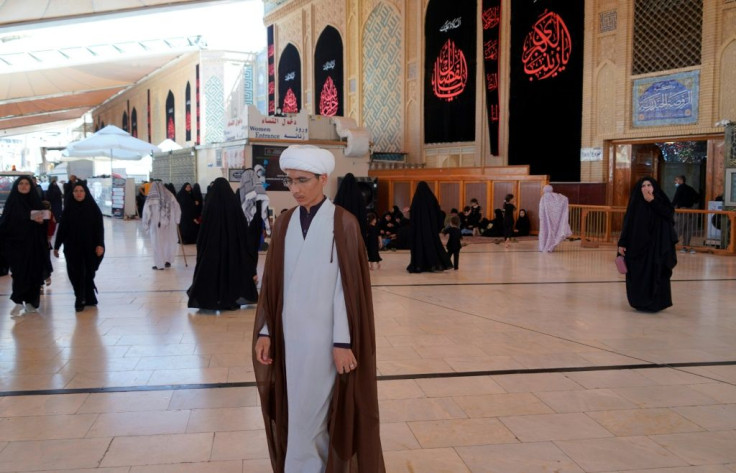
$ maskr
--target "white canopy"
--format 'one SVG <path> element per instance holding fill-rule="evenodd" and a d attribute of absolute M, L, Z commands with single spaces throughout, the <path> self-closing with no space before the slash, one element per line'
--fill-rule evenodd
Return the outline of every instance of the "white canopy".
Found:
<path fill-rule="evenodd" d="M 108 125 L 87 138 L 70 144 L 67 147 L 62 153 L 63 156 L 70 157 L 109 157 L 110 159 L 131 160 L 136 160 L 140 159 L 145 155 L 160 151 L 158 147 L 132 136 L 123 130 L 113 125 Z"/>

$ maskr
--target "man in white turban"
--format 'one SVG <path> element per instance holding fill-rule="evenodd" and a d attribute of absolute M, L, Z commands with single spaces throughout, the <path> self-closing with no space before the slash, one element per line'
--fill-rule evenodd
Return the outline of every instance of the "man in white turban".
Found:
<path fill-rule="evenodd" d="M 254 330 L 254 367 L 260 395 L 273 471 L 291 473 L 324 473 L 329 464 L 330 471 L 350 471 L 354 473 L 385 473 L 380 441 L 376 379 L 375 334 L 368 262 L 359 224 L 353 215 L 324 196 L 324 188 L 335 165 L 333 154 L 315 146 L 295 146 L 287 147 L 278 160 L 286 176 L 284 182 L 299 205 L 280 215 L 273 226 L 272 239 L 266 259 Z"/>
<path fill-rule="evenodd" d="M 567 197 L 558 193 L 554 193 L 552 185 L 546 185 L 543 189 L 543 194 L 540 200 L 539 207 L 539 251 L 544 252 L 552 252 L 556 246 L 571 235 L 573 235 L 569 224 L 569 203 Z"/>

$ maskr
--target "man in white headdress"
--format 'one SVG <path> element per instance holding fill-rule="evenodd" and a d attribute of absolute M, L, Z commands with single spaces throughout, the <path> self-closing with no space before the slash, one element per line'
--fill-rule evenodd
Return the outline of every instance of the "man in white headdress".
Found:
<path fill-rule="evenodd" d="M 572 233 L 569 223 L 569 202 L 567 197 L 558 193 L 554 193 L 552 185 L 546 185 L 543 189 L 543 194 L 540 200 L 539 207 L 539 251 L 544 252 L 552 252 L 556 246 L 571 235 Z"/>
<path fill-rule="evenodd" d="M 280 167 L 286 175 L 284 182 L 299 205 L 282 214 L 274 223 L 271 243 L 266 259 L 253 336 L 254 363 L 273 471 L 279 473 L 322 473 L 326 471 L 350 471 L 356 473 L 383 473 L 385 469 L 380 445 L 376 381 L 375 334 L 368 262 L 359 224 L 354 216 L 325 197 L 324 188 L 334 167 L 334 157 L 329 151 L 312 146 L 293 145 L 286 149 L 279 158 Z"/>
<path fill-rule="evenodd" d="M 161 181 L 155 181 L 151 185 L 145 202 L 141 219 L 144 231 L 149 232 L 153 251 L 154 263 L 153 270 L 159 270 L 170 267 L 176 252 L 178 237 L 177 230 L 181 215 L 180 206 L 175 197 L 164 185 Z"/>

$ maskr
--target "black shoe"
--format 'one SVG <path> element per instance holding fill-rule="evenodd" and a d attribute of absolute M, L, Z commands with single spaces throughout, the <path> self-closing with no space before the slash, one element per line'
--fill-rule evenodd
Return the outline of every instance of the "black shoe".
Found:
<path fill-rule="evenodd" d="M 169 268 L 171 267 L 171 263 L 167 262 L 165 264 L 165 268 Z"/>
<path fill-rule="evenodd" d="M 164 268 L 158 268 L 157 266 L 153 266 L 152 269 L 155 270 L 164 270 Z"/>

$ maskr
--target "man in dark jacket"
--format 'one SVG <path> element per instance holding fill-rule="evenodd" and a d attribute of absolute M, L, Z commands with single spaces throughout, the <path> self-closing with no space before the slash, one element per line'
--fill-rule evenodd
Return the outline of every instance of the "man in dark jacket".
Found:
<path fill-rule="evenodd" d="M 690 186 L 686 184 L 686 176 L 680 175 L 675 178 L 676 191 L 673 198 L 672 203 L 675 209 L 681 208 L 686 209 L 693 208 L 697 208 L 699 201 L 699 194 Z M 696 216 L 691 214 L 675 214 L 675 221 L 676 227 L 679 237 L 681 234 L 683 247 L 681 251 L 693 254 L 696 251 L 689 247 L 696 220 Z"/>

